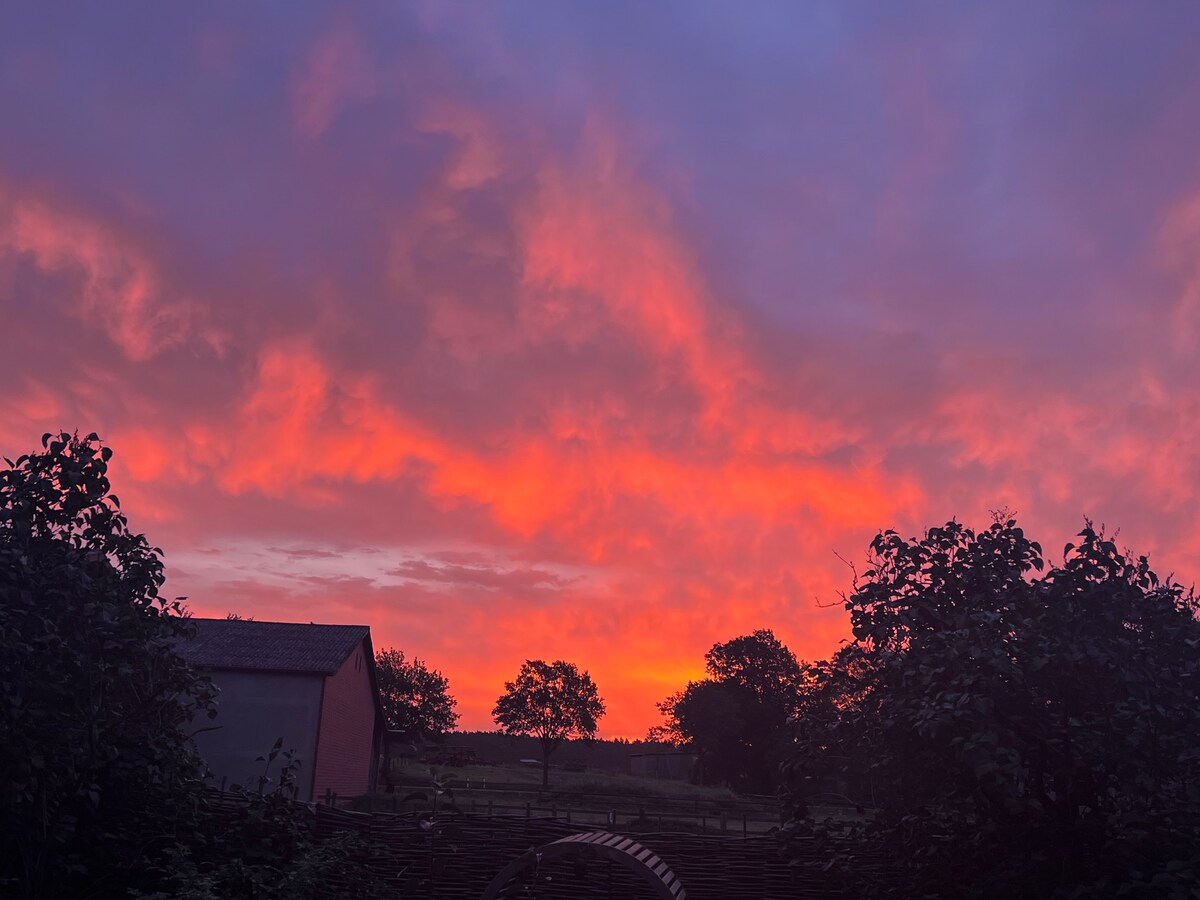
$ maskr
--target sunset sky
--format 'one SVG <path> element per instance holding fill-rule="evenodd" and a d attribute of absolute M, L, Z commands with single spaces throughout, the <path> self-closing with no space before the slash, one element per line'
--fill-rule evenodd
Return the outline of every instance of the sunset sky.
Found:
<path fill-rule="evenodd" d="M 6 5 L 0 34 L 0 455 L 33 451 L 45 430 L 97 431 L 114 450 L 113 483 L 133 526 L 165 550 L 170 595 L 186 595 L 195 615 L 371 625 L 376 647 L 394 646 L 444 671 L 467 728 L 490 728 L 493 702 L 525 658 L 567 659 L 590 671 L 608 705 L 602 735 L 639 737 L 660 720 L 654 703 L 699 675 L 711 644 L 769 626 L 803 659 L 828 656 L 849 633 L 839 597 L 877 529 L 914 533 L 952 517 L 985 527 L 991 509 L 1010 507 L 1052 558 L 1088 517 L 1121 529 L 1119 541 L 1190 584 L 1200 555 L 1200 6 L 1183 3 L 1031 4 L 518 2 L 490 3 Z"/>

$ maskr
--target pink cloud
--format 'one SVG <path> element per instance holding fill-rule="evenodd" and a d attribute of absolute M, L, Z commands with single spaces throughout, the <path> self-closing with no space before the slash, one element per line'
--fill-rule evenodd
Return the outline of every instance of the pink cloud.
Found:
<path fill-rule="evenodd" d="M 179 345 L 194 334 L 199 309 L 189 299 L 167 296 L 155 265 L 134 239 L 114 225 L 81 214 L 57 209 L 37 199 L 20 195 L 0 183 L 0 253 L 27 254 L 43 272 L 64 276 L 73 282 L 74 311 L 102 329 L 131 360 L 142 361 Z"/>
<path fill-rule="evenodd" d="M 377 92 L 376 76 L 361 41 L 350 28 L 340 28 L 320 36 L 309 50 L 302 68 L 292 84 L 292 103 L 295 125 L 300 134 L 309 138 L 320 137 L 346 108 L 371 99 Z"/>
<path fill-rule="evenodd" d="M 853 576 L 834 551 L 856 562 L 877 527 L 915 531 L 955 515 L 976 525 L 1009 504 L 1048 547 L 1071 536 L 1085 514 L 1122 525 L 1131 544 L 1181 566 L 1200 552 L 1195 456 L 1200 420 L 1191 353 L 1200 302 L 1200 226 L 1187 96 L 1161 122 L 1114 96 L 1090 91 L 1079 119 L 1056 115 L 1075 96 L 1044 71 L 973 70 L 998 43 L 970 17 L 932 41 L 923 20 L 877 29 L 846 21 L 831 62 L 816 45 L 784 55 L 728 53 L 725 36 L 670 30 L 670 43 L 647 42 L 654 15 L 610 31 L 575 8 L 535 17 L 498 5 L 470 17 L 429 4 L 258 31 L 233 15 L 163 34 L 161 58 L 120 43 L 138 64 L 116 65 L 106 43 L 89 38 L 104 66 L 46 42 L 0 73 L 0 107 L 14 134 L 0 149 L 0 374 L 12 388 L 0 408 L 0 441 L 10 457 L 32 449 L 45 429 L 98 429 L 115 449 L 113 480 L 135 525 L 167 550 L 171 588 L 202 613 L 371 624 L 377 643 L 419 655 L 449 675 L 469 727 L 485 727 L 502 684 L 527 657 L 571 658 L 594 673 L 610 705 L 604 733 L 638 735 L 658 718 L 653 704 L 697 674 L 712 643 L 770 626 L 802 657 L 826 656 L 847 633 L 837 598 Z M 1134 155 L 1105 135 L 1144 134 Z M 728 32 L 766 40 L 738 16 Z"/>

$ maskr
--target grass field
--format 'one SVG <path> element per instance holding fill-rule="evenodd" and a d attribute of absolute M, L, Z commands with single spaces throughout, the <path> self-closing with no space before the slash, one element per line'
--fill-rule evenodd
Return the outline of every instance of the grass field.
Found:
<path fill-rule="evenodd" d="M 394 769 L 395 792 L 356 800 L 355 807 L 411 813 L 433 808 L 433 778 L 449 779 L 454 805 L 461 811 L 496 815 L 549 816 L 588 824 L 618 826 L 625 830 L 722 831 L 733 833 L 760 833 L 779 825 L 779 804 L 774 797 L 741 796 L 725 788 L 699 786 L 678 781 L 596 771 L 576 772 L 552 769 L 549 786 L 542 789 L 540 767 L 505 765 L 434 766 L 411 761 Z M 423 792 L 424 798 L 404 800 L 412 792 Z M 439 803 L 444 804 L 449 796 L 441 795 Z"/>

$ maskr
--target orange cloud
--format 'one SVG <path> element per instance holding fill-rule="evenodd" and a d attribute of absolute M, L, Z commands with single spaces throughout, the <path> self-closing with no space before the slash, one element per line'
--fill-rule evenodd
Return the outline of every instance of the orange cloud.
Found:
<path fill-rule="evenodd" d="M 370 12 L 339 12 L 323 34 L 286 30 L 283 51 L 248 59 L 256 34 L 231 21 L 189 37 L 188 69 L 165 74 L 172 56 L 70 87 L 74 69 L 47 56 L 0 90 L 15 135 L 0 157 L 0 286 L 5 319 L 0 437 L 16 456 L 58 426 L 100 430 L 117 452 L 112 477 L 135 526 L 166 548 L 172 587 L 204 613 L 370 623 L 378 641 L 426 658 L 449 675 L 471 727 L 488 727 L 491 704 L 526 656 L 569 657 L 593 672 L 610 704 L 605 733 L 639 735 L 658 718 L 653 703 L 696 676 L 712 643 L 771 626 L 803 657 L 831 653 L 847 626 L 835 600 L 853 576 L 834 551 L 856 561 L 878 526 L 914 531 L 954 515 L 976 524 L 1007 503 L 1049 548 L 1087 513 L 1125 526 L 1131 544 L 1184 562 L 1200 552 L 1194 451 L 1200 432 L 1191 350 L 1200 311 L 1200 211 L 1194 187 L 1115 172 L 1139 191 L 1110 193 L 1114 235 L 1094 233 L 1056 155 L 1044 172 L 1009 169 L 1046 153 L 1037 140 L 987 130 L 1012 112 L 994 108 L 972 123 L 939 65 L 919 42 L 857 41 L 819 84 L 846 87 L 885 71 L 884 103 L 829 103 L 801 90 L 793 109 L 820 111 L 826 122 L 772 107 L 765 130 L 740 106 L 745 85 L 785 84 L 689 73 L 704 109 L 655 92 L 680 55 L 654 77 L 606 68 L 602 30 L 576 36 L 556 64 L 528 52 L 544 23 L 489 9 L 465 21 L 432 5 L 372 20 Z M 1091 140 L 1071 158 L 1092 186 L 1117 182 L 1091 167 L 1119 142 Z M 18 93 L 24 81 L 81 92 L 62 112 Z M 1088 305 L 1054 310 L 1041 300 L 1057 290 Z M 131 198 L 106 210 L 95 194 L 116 185 Z M 982 168 L 962 158 L 966 143 L 989 146 Z M 621 29 L 622 59 L 637 61 L 636 33 Z M 1094 253 L 1100 247 L 1134 247 L 1112 265 Z M 1087 277 L 1064 272 L 1074 252 L 1087 259 Z M 161 109 L 187 109 L 163 133 Z"/>
<path fill-rule="evenodd" d="M 666 209 L 647 187 L 630 182 L 618 169 L 606 140 L 597 139 L 601 145 L 586 158 L 581 174 L 573 177 L 556 164 L 544 168 L 540 176 L 538 191 L 525 214 L 523 228 L 523 274 L 527 288 L 522 297 L 523 326 L 535 333 L 564 333 L 574 341 L 592 337 L 603 323 L 623 330 L 665 368 L 664 377 L 673 378 L 675 368 L 700 392 L 706 420 L 720 419 L 727 411 L 732 394 L 755 377 L 738 352 L 735 322 L 715 322 L 693 262 L 674 236 Z"/>

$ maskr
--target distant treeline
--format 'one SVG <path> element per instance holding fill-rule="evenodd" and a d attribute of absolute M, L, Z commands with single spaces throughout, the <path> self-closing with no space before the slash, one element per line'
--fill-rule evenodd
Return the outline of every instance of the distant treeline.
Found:
<path fill-rule="evenodd" d="M 554 752 L 554 765 L 558 767 L 579 766 L 607 772 L 624 773 L 629 772 L 629 756 L 638 753 L 673 750 L 670 745 L 643 741 L 611 740 L 598 739 L 593 741 L 567 740 Z M 541 760 L 541 747 L 536 737 L 508 735 L 497 732 L 470 731 L 449 733 L 446 737 L 444 747 L 460 747 L 473 750 L 479 763 L 506 764 L 517 764 L 523 759 Z"/>

